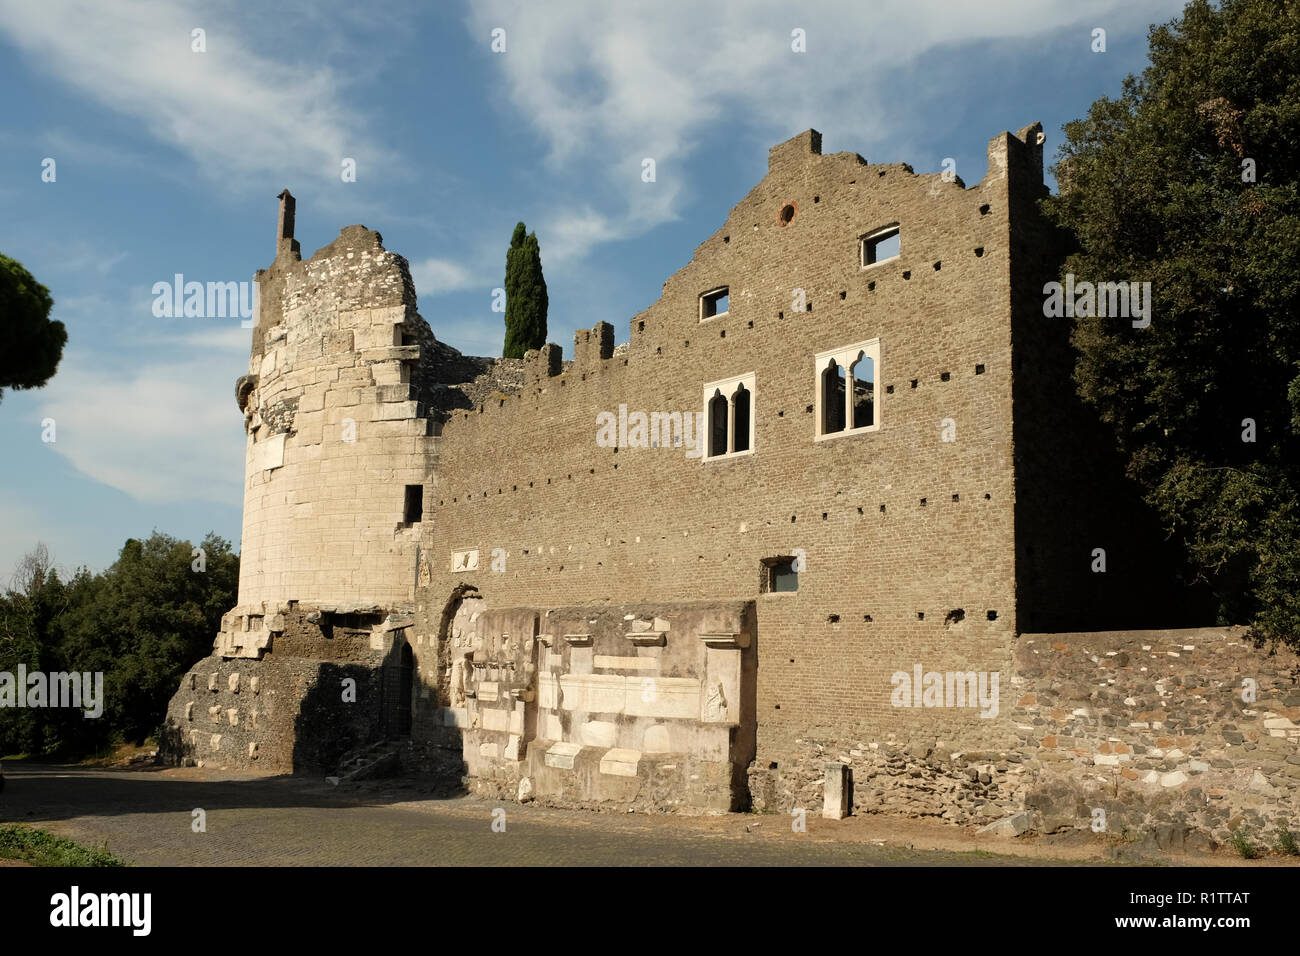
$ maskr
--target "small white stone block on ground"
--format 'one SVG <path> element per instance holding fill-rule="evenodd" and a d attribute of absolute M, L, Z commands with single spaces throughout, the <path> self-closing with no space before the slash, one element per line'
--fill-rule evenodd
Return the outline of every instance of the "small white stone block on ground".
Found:
<path fill-rule="evenodd" d="M 850 811 L 850 771 L 847 765 L 840 763 L 827 763 L 825 769 L 824 802 L 822 816 L 827 819 L 842 819 L 848 816 Z"/>

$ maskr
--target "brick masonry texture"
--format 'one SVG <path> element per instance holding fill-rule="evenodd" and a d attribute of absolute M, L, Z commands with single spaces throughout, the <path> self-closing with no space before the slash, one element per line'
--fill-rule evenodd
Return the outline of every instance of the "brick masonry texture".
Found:
<path fill-rule="evenodd" d="M 1078 642 L 1127 648 L 1135 640 L 1103 629 L 1207 624 L 1196 594 L 1181 581 L 1104 437 L 1072 392 L 1067 324 L 1042 317 L 1042 285 L 1055 277 L 1064 243 L 1042 220 L 1042 133 L 1037 123 L 989 142 L 987 175 L 975 186 L 846 153 L 821 155 L 821 135 L 811 129 L 771 149 L 768 172 L 629 326 L 625 345 L 605 321 L 576 334 L 571 361 L 552 343 L 514 362 L 464 356 L 440 342 L 418 312 L 407 263 L 358 225 L 304 262 L 292 237 L 293 198 L 284 193 L 276 262 L 259 275 L 262 305 L 249 370 L 236 389 L 250 431 L 239 606 L 218 640 L 218 657 L 248 657 L 248 667 L 299 659 L 308 675 L 274 678 L 287 702 L 316 680 L 335 620 L 368 629 L 374 692 L 353 724 L 456 753 L 471 788 L 570 805 L 614 804 L 663 809 L 785 809 L 818 799 L 828 760 L 852 764 L 851 805 L 985 823 L 1017 812 L 1037 812 L 1039 825 L 1069 817 L 1059 801 L 1086 788 L 1114 753 L 1076 710 L 1119 722 L 1121 707 L 1089 686 L 1043 676 L 1068 659 L 1030 632 L 1074 631 Z M 751 397 L 752 448 L 720 458 L 691 456 L 684 447 L 598 440 L 602 419 L 704 412 L 706 384 L 744 378 Z M 875 341 L 874 428 L 819 438 L 817 355 Z M 1000 677 L 997 716 L 962 707 L 896 707 L 893 678 L 916 669 Z M 662 726 L 615 701 L 613 684 L 653 667 L 696 695 Z M 1164 753 L 1134 782 L 1116 762 L 1120 791 L 1160 773 L 1158 796 L 1199 792 Z M 1268 674 L 1260 654 L 1218 630 L 1200 644 L 1235 649 L 1205 660 L 1196 687 L 1236 654 Z M 864 266 L 861 239 L 896 225 L 899 256 Z M 765 584 L 773 558 L 799 557 L 798 590 L 774 593 Z M 293 767 L 305 742 L 287 732 L 258 746 Z M 1286 756 L 1258 769 L 1287 809 Z M 701 296 L 725 287 L 727 311 L 706 318 Z M 404 513 L 406 485 L 422 489 L 419 521 Z M 283 628 L 262 640 L 246 629 L 261 615 Z M 1195 733 L 1230 722 L 1224 700 Z M 1093 572 L 1094 549 L 1106 550 L 1107 572 Z M 730 727 L 724 743 L 711 728 L 721 713 Z M 1137 674 L 1124 698 L 1146 699 Z M 1200 810 L 1195 820 L 1214 830 L 1222 821 Z M 1179 750 L 1125 738 L 1124 747 Z M 1053 700 L 1044 713 L 1020 698 Z M 1149 818 L 1166 811 L 1142 797 Z"/>

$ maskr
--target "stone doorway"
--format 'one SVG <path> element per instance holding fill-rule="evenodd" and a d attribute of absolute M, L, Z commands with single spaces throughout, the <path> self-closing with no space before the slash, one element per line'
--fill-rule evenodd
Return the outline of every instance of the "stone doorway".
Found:
<path fill-rule="evenodd" d="M 396 647 L 393 659 L 386 661 L 382 670 L 381 705 L 381 727 L 385 736 L 410 736 L 412 722 L 412 685 L 414 673 L 412 648 L 409 643 L 402 641 L 399 651 Z"/>

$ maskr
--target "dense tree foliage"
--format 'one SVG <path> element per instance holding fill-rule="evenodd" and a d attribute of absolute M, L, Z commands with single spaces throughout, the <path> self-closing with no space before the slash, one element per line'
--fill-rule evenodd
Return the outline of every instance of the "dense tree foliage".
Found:
<path fill-rule="evenodd" d="M 506 328 L 503 358 L 522 358 L 527 350 L 539 348 L 546 343 L 547 326 L 548 294 L 541 263 L 539 244 L 535 233 L 527 233 L 524 222 L 519 222 L 515 228 L 507 255 L 505 282 L 506 302 L 505 322 Z"/>
<path fill-rule="evenodd" d="M 156 731 L 182 674 L 210 651 L 223 615 L 237 600 L 238 558 L 225 540 L 210 534 L 202 541 L 202 561 L 197 564 L 192 544 L 156 532 L 146 540 L 128 539 L 114 564 L 98 575 L 81 568 L 65 582 L 53 568 L 43 546 L 23 560 L 8 590 L 0 598 L 0 671 L 16 675 L 19 663 L 30 671 L 103 673 L 104 707 L 102 716 L 92 719 L 75 709 L 7 707 L 0 709 L 0 753 L 20 752 L 68 757 L 85 754 L 117 741 L 139 742 Z"/>
<path fill-rule="evenodd" d="M 27 389 L 43 386 L 55 374 L 67 337 L 63 322 L 48 320 L 53 303 L 48 289 L 36 281 L 20 263 L 0 253 L 0 398 L 4 388 Z"/>
<path fill-rule="evenodd" d="M 1061 194 L 1045 201 L 1048 213 L 1078 241 L 1063 270 L 1082 280 L 1151 282 L 1153 306 L 1149 328 L 1116 318 L 1076 319 L 1072 338 L 1077 351 L 1076 379 L 1081 395 L 1113 429 L 1132 476 L 1218 598 L 1223 622 L 1253 621 L 1259 634 L 1300 643 L 1300 261 L 1300 4 L 1278 0 L 1193 0 L 1178 19 L 1149 31 L 1149 67 L 1123 83 L 1122 96 L 1095 101 L 1085 118 L 1069 123 L 1055 169 Z"/>

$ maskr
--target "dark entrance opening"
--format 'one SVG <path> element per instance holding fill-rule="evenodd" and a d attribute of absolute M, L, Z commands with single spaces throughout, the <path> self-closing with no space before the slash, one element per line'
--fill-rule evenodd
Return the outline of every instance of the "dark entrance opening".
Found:
<path fill-rule="evenodd" d="M 381 715 L 383 732 L 387 736 L 407 736 L 411 733 L 412 710 L 413 653 L 409 644 L 403 642 L 395 660 L 387 661 L 383 668 L 382 701 Z"/>

